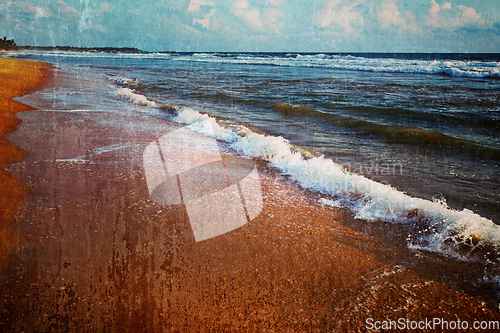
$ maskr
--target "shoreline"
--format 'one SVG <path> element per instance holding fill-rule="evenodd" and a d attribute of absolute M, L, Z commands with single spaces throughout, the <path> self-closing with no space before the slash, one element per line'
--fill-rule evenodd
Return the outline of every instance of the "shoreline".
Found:
<path fill-rule="evenodd" d="M 267 164 L 258 161 L 264 204 L 264 210 L 254 221 L 232 232 L 201 242 L 195 242 L 184 209 L 173 206 L 163 206 L 151 201 L 145 183 L 142 161 L 144 148 L 166 131 L 179 125 L 156 119 L 147 115 L 127 116 L 100 111 L 64 110 L 44 111 L 40 108 L 18 114 L 23 121 L 9 139 L 29 153 L 23 161 L 10 166 L 11 173 L 29 185 L 30 193 L 17 216 L 17 230 L 25 242 L 9 258 L 1 278 L 5 283 L 0 288 L 0 327 L 7 331 L 20 331 L 38 328 L 42 331 L 134 331 L 215 331 L 331 331 L 364 330 L 367 319 L 382 320 L 443 318 L 447 320 L 500 320 L 500 313 L 478 299 L 459 291 L 459 286 L 451 287 L 447 279 L 439 280 L 439 269 L 447 265 L 432 265 L 437 259 L 396 247 L 346 226 L 344 219 L 352 218 L 315 203 L 305 191 L 293 187 L 290 182 L 277 179 Z M 73 78 L 75 87 L 79 85 L 78 78 Z M 53 82 L 57 87 L 60 76 Z M 106 147 L 120 148 L 105 151 Z M 62 80 L 71 80 L 68 74 Z"/>
<path fill-rule="evenodd" d="M 13 101 L 13 98 L 22 96 L 42 86 L 45 80 L 48 75 L 47 70 L 53 66 L 47 63 L 2 58 L 0 55 L 0 132 L 0 186 L 3 192 L 0 201 L 0 268 L 9 252 L 15 247 L 18 242 L 17 236 L 11 225 L 17 211 L 22 203 L 28 192 L 26 186 L 18 180 L 12 177 L 5 169 L 8 165 L 21 161 L 26 154 L 26 152 L 14 146 L 5 139 L 6 135 L 14 131 L 16 126 L 21 122 L 16 117 L 16 113 L 33 109 L 29 106 Z"/>

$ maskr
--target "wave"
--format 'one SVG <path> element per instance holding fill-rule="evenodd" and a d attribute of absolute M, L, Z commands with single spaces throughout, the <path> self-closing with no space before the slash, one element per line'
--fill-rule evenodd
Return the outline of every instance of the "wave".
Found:
<path fill-rule="evenodd" d="M 379 183 L 357 174 L 349 172 L 342 166 L 323 156 L 306 157 L 298 151 L 285 138 L 256 133 L 243 126 L 229 128 L 209 116 L 189 108 L 177 107 L 172 120 L 184 124 L 200 124 L 194 129 L 201 134 L 209 135 L 226 142 L 234 149 L 240 153 L 250 157 L 263 159 L 305 188 L 313 190 L 325 195 L 320 203 L 333 207 L 344 207 L 354 212 L 355 218 L 371 221 L 379 221 L 410 225 L 414 230 L 406 239 L 409 248 L 429 251 L 466 261 L 487 261 L 500 262 L 500 228 L 491 221 L 467 209 L 455 210 L 447 206 L 443 200 L 431 201 L 410 196 L 386 184 Z M 207 120 L 211 120 L 212 131 L 206 127 Z"/>
<path fill-rule="evenodd" d="M 436 74 L 477 78 L 500 78 L 500 63 L 496 60 L 475 60 L 477 61 L 463 60 L 437 59 L 435 60 L 413 59 L 403 59 L 379 57 L 368 58 L 356 56 L 317 54 L 310 55 L 290 54 L 240 54 L 230 57 L 222 58 L 214 54 L 208 53 L 198 54 L 193 54 L 181 55 L 172 58 L 172 60 L 206 62 L 241 63 L 259 65 L 268 65 L 290 67 L 306 67 L 327 68 L 345 70 L 397 73 L 411 73 Z"/>
<path fill-rule="evenodd" d="M 483 158 L 494 160 L 500 160 L 500 149 L 484 146 L 478 143 L 459 138 L 434 130 L 424 129 L 417 127 L 394 125 L 383 125 L 363 122 L 354 127 L 360 128 L 369 133 L 379 135 L 389 142 L 403 144 L 413 146 L 421 146 L 438 149 L 450 149 L 461 153 L 465 153 Z"/>
<path fill-rule="evenodd" d="M 26 50 L 16 54 L 43 56 L 59 58 L 99 58 L 122 59 L 161 59 L 175 61 L 185 61 L 246 64 L 255 65 L 266 65 L 290 67 L 306 67 L 325 68 L 345 70 L 398 73 L 411 73 L 434 74 L 479 78 L 500 78 L 500 61 L 494 57 L 484 58 L 467 55 L 466 59 L 455 59 L 445 58 L 439 54 L 434 55 L 434 59 L 428 58 L 433 55 L 414 57 L 409 54 L 397 58 L 398 54 L 390 55 L 383 54 L 361 55 L 311 54 L 285 53 L 164 53 L 160 52 L 152 53 L 117 53 L 62 51 L 40 51 Z"/>
<path fill-rule="evenodd" d="M 486 129 L 497 132 L 500 127 L 500 113 L 491 111 L 478 113 L 471 110 L 463 110 L 459 112 L 454 111 L 450 112 L 443 111 L 439 112 L 432 112 L 415 110 L 395 107 L 385 107 L 361 106 L 358 105 L 354 106 L 342 106 L 342 109 L 354 114 L 382 117 L 388 117 L 391 119 L 412 119 L 412 121 L 422 121 L 427 122 L 431 120 L 435 123 L 453 124 L 455 126 L 460 127 L 465 124 L 469 127 L 478 127 L 482 129 Z M 500 102 L 487 100 L 483 100 L 476 103 L 472 101 L 448 103 L 445 105 L 457 106 L 461 106 L 465 105 L 474 106 L 486 104 L 490 106 Z"/>
<path fill-rule="evenodd" d="M 304 106 L 293 104 L 282 102 L 276 102 L 269 104 L 268 107 L 271 108 L 281 111 L 286 114 L 293 115 L 313 115 L 320 114 L 320 112 L 316 109 Z"/>
<path fill-rule="evenodd" d="M 465 153 L 483 158 L 495 160 L 500 160 L 500 149 L 484 146 L 478 143 L 446 134 L 436 130 L 419 128 L 414 126 L 392 125 L 388 125 L 366 120 L 362 118 L 356 117 L 342 116 L 334 113 L 322 112 L 313 108 L 299 105 L 281 102 L 274 102 L 267 107 L 283 112 L 286 116 L 310 117 L 319 118 L 333 125 L 350 128 L 369 135 L 376 135 L 391 143 L 396 143 L 413 146 L 434 148 L 435 149 L 451 149 L 461 153 Z M 388 109 L 366 108 L 372 113 L 376 111 L 392 116 L 408 112 L 401 109 Z"/>
<path fill-rule="evenodd" d="M 112 74 L 107 75 L 107 77 L 109 80 L 115 83 L 120 85 L 131 86 L 137 87 L 139 85 L 139 81 L 136 79 L 132 79 L 122 75 Z"/>
<path fill-rule="evenodd" d="M 458 138 L 435 130 L 421 128 L 413 126 L 391 125 L 382 124 L 357 117 L 341 116 L 333 113 L 323 112 L 310 107 L 283 102 L 275 102 L 266 106 L 281 112 L 290 117 L 310 117 L 319 118 L 335 126 L 350 128 L 369 135 L 376 135 L 388 142 L 420 147 L 426 147 L 434 149 L 448 149 L 491 160 L 500 160 L 500 149 L 486 146 L 462 138 Z M 141 84 L 138 80 L 119 75 L 108 75 L 108 79 L 123 87 L 115 90 L 114 94 L 130 101 L 137 105 L 153 107 L 157 106 L 155 102 L 138 93 L 135 88 L 148 89 L 147 85 Z M 355 107 L 356 111 L 366 111 L 393 116 L 397 116 L 411 111 L 400 109 L 368 108 Z M 211 92 L 209 95 L 213 98 L 230 100 L 234 102 L 237 98 L 219 92 L 215 94 Z M 251 101 L 241 100 L 241 104 L 251 104 Z M 416 115 L 412 113 L 412 119 L 417 119 Z M 491 121 L 490 124 L 496 125 L 495 121 Z"/>
<path fill-rule="evenodd" d="M 170 59 L 174 55 L 167 53 L 130 53 L 112 52 L 114 53 L 106 52 L 76 51 L 61 51 L 59 50 L 49 51 L 21 50 L 11 56 L 26 55 L 30 55 L 42 57 L 61 58 L 86 58 L 119 59 Z"/>
<path fill-rule="evenodd" d="M 149 99 L 144 95 L 137 93 L 136 89 L 144 88 L 148 88 L 148 86 L 140 83 L 137 79 L 129 78 L 125 76 L 121 75 L 111 74 L 107 74 L 107 79 L 111 81 L 117 85 L 122 87 L 109 86 L 113 88 L 113 95 L 114 95 L 129 101 L 137 105 L 151 107 L 156 107 L 157 103 Z"/>
<path fill-rule="evenodd" d="M 157 106 L 156 102 L 150 100 L 145 96 L 141 94 L 136 93 L 134 90 L 127 88 L 118 88 L 113 92 L 114 94 L 115 95 L 128 100 L 134 103 L 134 104 L 142 106 L 155 107 Z"/>
<path fill-rule="evenodd" d="M 129 88 L 119 88 L 114 90 L 115 94 L 136 104 L 163 110 L 170 115 L 170 120 L 183 124 L 189 124 L 197 132 L 225 142 L 233 149 L 243 155 L 264 160 L 302 187 L 318 192 L 322 195 L 321 204 L 334 208 L 344 208 L 353 212 L 355 218 L 370 221 L 380 221 L 408 226 L 409 233 L 406 241 L 408 248 L 430 251 L 461 260 L 500 263 L 500 226 L 495 225 L 492 221 L 467 209 L 457 210 L 448 207 L 444 200 L 429 200 L 413 197 L 386 184 L 380 183 L 350 171 L 331 159 L 315 154 L 310 154 L 305 150 L 295 146 L 282 137 L 258 133 L 245 126 L 224 120 L 218 120 L 190 108 L 169 104 L 162 108 L 155 102 Z M 381 126 L 379 130 L 399 138 L 406 136 L 407 140 L 418 141 L 426 137 L 429 142 L 437 141 L 448 142 L 450 138 L 442 138 L 442 134 L 419 129 L 405 128 L 393 128 Z M 286 103 L 272 103 L 270 107 L 292 115 L 332 116 L 308 107 Z M 355 126 L 367 126 L 373 129 L 373 125 L 351 120 Z M 136 81 L 123 77 L 119 81 L 125 84 Z"/>

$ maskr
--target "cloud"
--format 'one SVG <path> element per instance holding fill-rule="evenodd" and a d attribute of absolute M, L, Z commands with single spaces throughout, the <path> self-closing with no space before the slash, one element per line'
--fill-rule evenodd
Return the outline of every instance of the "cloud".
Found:
<path fill-rule="evenodd" d="M 201 10 L 201 6 L 213 6 L 213 3 L 209 2 L 207 2 L 204 0 L 190 0 L 190 2 L 189 6 L 187 10 L 189 12 L 200 12 Z"/>
<path fill-rule="evenodd" d="M 255 9 L 250 9 L 247 0 L 238 0 L 233 3 L 232 13 L 238 17 L 242 19 L 246 22 L 248 26 L 257 31 L 264 31 L 264 25 L 261 20 L 259 11 Z"/>
<path fill-rule="evenodd" d="M 183 24 L 180 26 L 187 32 L 192 33 L 198 35 L 201 33 L 194 28 L 194 27 Z"/>
<path fill-rule="evenodd" d="M 383 0 L 381 4 L 377 9 L 377 13 L 378 19 L 382 26 L 386 28 L 393 26 L 405 30 L 412 30 L 417 31 L 421 30 L 417 26 L 416 20 L 416 16 L 408 11 L 401 13 L 396 3 L 399 0 Z"/>
<path fill-rule="evenodd" d="M 439 5 L 435 0 L 431 0 L 431 6 L 426 21 L 427 25 L 431 27 L 447 30 L 454 30 L 458 28 L 470 26 L 474 24 L 487 25 L 489 21 L 481 20 L 481 13 L 477 13 L 474 8 L 460 5 L 453 7 L 451 2 L 446 2 L 442 5 Z"/>
<path fill-rule="evenodd" d="M 0 0 L 0 33 L 16 40 L 20 44 L 94 45 L 103 44 L 142 46 L 146 49 L 176 48 L 180 50 L 210 49 L 287 50 L 293 49 L 326 51 L 343 49 L 356 50 L 372 50 L 397 49 L 402 51 L 427 49 L 432 51 L 463 44 L 469 37 L 471 46 L 480 40 L 489 40 L 485 36 L 500 36 L 500 13 L 492 9 L 498 0 L 487 0 L 475 2 L 466 0 L 428 0 L 417 2 L 410 0 L 315 0 L 308 2 L 297 0 L 166 0 L 134 2 L 130 0 L 113 1 L 109 0 Z M 497 50 L 498 46 L 490 40 L 485 49 Z"/>
<path fill-rule="evenodd" d="M 283 23 L 279 20 L 282 16 L 283 15 L 280 9 L 278 8 L 267 8 L 262 11 L 262 17 L 264 22 L 266 22 L 265 25 L 271 29 L 273 31 L 279 34 L 283 28 Z"/>
<path fill-rule="evenodd" d="M 355 32 L 355 28 L 352 26 L 358 25 L 362 25 L 365 21 L 360 12 L 353 9 L 367 1 L 365 0 L 358 0 L 351 3 L 349 0 L 326 0 L 321 11 L 316 17 L 315 22 L 316 26 L 323 28 L 328 27 L 333 25 L 341 27 L 344 33 L 350 33 Z"/>
<path fill-rule="evenodd" d="M 236 0 L 233 4 L 231 12 L 244 21 L 250 28 L 256 32 L 265 33 L 272 31 L 279 34 L 282 27 L 283 26 L 279 19 L 282 15 L 280 8 L 278 7 L 282 0 L 268 0 L 274 6 L 270 7 L 259 7 L 260 11 L 254 8 L 251 8 L 247 0 Z"/>
<path fill-rule="evenodd" d="M 46 7 L 33 5 L 25 1 L 18 3 L 17 6 L 17 10 L 18 8 L 20 14 L 24 16 L 32 17 L 36 20 L 40 19 L 41 18 L 48 17 L 52 16 L 52 12 Z"/>
<path fill-rule="evenodd" d="M 158 22 L 161 31 L 168 31 L 169 35 L 175 36 L 175 39 L 180 41 L 191 40 L 195 40 L 199 39 L 202 35 L 202 33 L 192 26 L 188 24 L 177 15 L 173 14 L 169 16 L 161 16 Z"/>
<path fill-rule="evenodd" d="M 113 9 L 114 7 L 114 5 L 109 2 L 108 2 L 101 4 L 101 9 L 105 12 L 107 12 Z"/>
<path fill-rule="evenodd" d="M 215 13 L 215 9 L 212 9 L 210 12 L 205 15 L 203 19 L 193 19 L 193 22 L 201 24 L 204 28 L 209 29 L 210 29 L 210 20 L 214 13 Z"/>
<path fill-rule="evenodd" d="M 76 18 L 79 14 L 79 12 L 74 8 L 68 5 L 62 0 L 60 0 L 57 5 L 55 9 L 55 10 L 58 14 L 58 17 L 61 18 L 68 20 Z"/>
<path fill-rule="evenodd" d="M 48 17 L 52 16 L 52 14 L 48 8 L 44 7 L 36 7 L 36 19 L 38 19 L 44 17 Z"/>

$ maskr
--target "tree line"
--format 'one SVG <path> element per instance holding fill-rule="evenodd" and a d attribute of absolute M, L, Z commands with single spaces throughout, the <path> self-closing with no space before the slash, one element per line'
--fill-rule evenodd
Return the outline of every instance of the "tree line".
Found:
<path fill-rule="evenodd" d="M 9 50 L 17 50 L 18 48 L 18 47 L 13 39 L 7 39 L 4 35 L 3 39 L 0 39 L 0 49 Z"/>

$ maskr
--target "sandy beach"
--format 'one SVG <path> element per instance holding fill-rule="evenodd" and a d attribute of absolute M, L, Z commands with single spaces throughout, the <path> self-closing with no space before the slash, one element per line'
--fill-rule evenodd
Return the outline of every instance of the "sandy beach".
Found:
<path fill-rule="evenodd" d="M 0 58 L 0 80 L 1 84 L 0 97 L 0 183 L 2 194 L 0 197 L 0 266 L 2 265 L 8 253 L 17 243 L 17 235 L 11 225 L 14 216 L 27 193 L 27 187 L 9 175 L 4 169 L 8 165 L 19 161 L 24 157 L 26 152 L 19 149 L 5 140 L 5 135 L 13 131 L 15 127 L 19 122 L 15 115 L 18 112 L 32 109 L 30 107 L 13 101 L 12 98 L 20 96 L 41 85 L 47 75 L 46 69 L 50 67 L 50 64 Z"/>
<path fill-rule="evenodd" d="M 463 266 L 439 257 L 394 246 L 347 226 L 355 224 L 347 213 L 318 205 L 313 194 L 297 187 L 263 162 L 257 161 L 263 195 L 263 211 L 252 222 L 229 233 L 196 243 L 184 207 L 161 205 L 150 200 L 141 157 L 146 146 L 164 133 L 180 126 L 143 114 L 133 116 L 112 114 L 105 110 L 89 111 L 74 110 L 42 111 L 50 105 L 32 101 L 39 111 L 11 100 L 45 81 L 44 87 L 63 85 L 76 89 L 86 83 L 66 74 L 46 75 L 47 64 L 0 59 L 2 135 L 16 130 L 0 142 L 1 226 L 1 248 L 4 259 L 0 280 L 0 331 L 6 332 L 367 332 L 367 322 L 403 319 L 416 322 L 440 318 L 446 321 L 500 321 L 500 313 L 487 298 L 472 297 L 470 287 L 461 284 L 467 274 Z"/>

